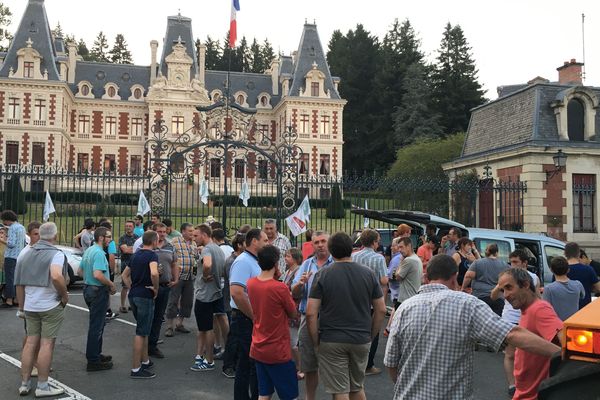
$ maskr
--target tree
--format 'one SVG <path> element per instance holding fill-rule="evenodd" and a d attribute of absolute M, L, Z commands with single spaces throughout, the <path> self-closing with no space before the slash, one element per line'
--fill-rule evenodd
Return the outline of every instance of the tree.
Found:
<path fill-rule="evenodd" d="M 226 34 L 223 44 L 223 51 L 220 64 L 218 69 L 225 71 L 229 70 L 237 72 L 242 72 L 243 68 L 243 62 L 240 56 L 242 54 L 235 48 L 231 48 L 229 42 L 229 30 Z"/>
<path fill-rule="evenodd" d="M 55 28 L 52 32 L 53 36 L 56 37 L 64 37 L 64 33 L 60 24 L 60 22 L 58 22 Z"/>
<path fill-rule="evenodd" d="M 12 13 L 9 8 L 9 7 L 0 2 L 0 51 L 7 51 L 11 40 L 13 39 L 13 35 L 8 31 L 8 27 L 10 26 L 11 22 Z"/>
<path fill-rule="evenodd" d="M 5 190 L 2 195 L 2 209 L 7 210 L 11 210 L 18 214 L 25 214 L 27 211 L 27 206 L 25 200 L 25 195 L 21 184 L 19 175 L 15 174 L 12 174 L 9 180 L 5 184 Z"/>
<path fill-rule="evenodd" d="M 468 128 L 471 109 L 485 103 L 484 92 L 478 81 L 476 67 L 468 44 L 460 25 L 453 26 L 448 22 L 443 34 L 433 75 L 433 87 L 436 110 L 441 116 L 441 124 L 444 128 L 446 134 L 464 131 Z"/>
<path fill-rule="evenodd" d="M 77 44 L 77 51 L 80 56 L 86 61 L 90 61 L 90 51 L 89 51 L 85 42 L 82 38 L 81 38 Z"/>
<path fill-rule="evenodd" d="M 332 187 L 331 197 L 328 205 L 326 211 L 326 217 L 330 219 L 339 219 L 344 218 L 346 213 L 344 209 L 343 202 L 340 190 L 338 183 L 334 183 Z"/>
<path fill-rule="evenodd" d="M 109 59 L 107 55 L 107 49 L 109 48 L 108 43 L 106 37 L 101 30 L 98 35 L 93 44 L 93 46 L 90 52 L 90 60 L 98 62 L 108 62 Z"/>
<path fill-rule="evenodd" d="M 239 61 L 241 65 L 240 71 L 245 72 L 250 72 L 251 70 L 252 56 L 248 47 L 247 41 L 244 35 L 240 41 L 239 45 L 236 49 L 236 57 Z"/>
<path fill-rule="evenodd" d="M 396 106 L 395 110 L 392 116 L 394 123 L 394 142 L 400 147 L 415 142 L 416 139 L 432 139 L 441 136 L 443 131 L 439 123 L 439 115 L 433 113 L 431 105 L 430 88 L 427 82 L 425 68 L 419 63 L 413 63 L 407 70 L 403 82 L 402 89 L 404 93 L 400 105 Z"/>
<path fill-rule="evenodd" d="M 221 64 L 221 50 L 219 42 L 217 40 L 213 40 L 209 35 L 205 41 L 206 51 L 206 69 L 211 70 L 217 70 Z"/>
<path fill-rule="evenodd" d="M 249 50 L 251 55 L 251 64 L 250 71 L 256 73 L 260 73 L 264 72 L 264 61 L 262 58 L 262 50 L 260 45 L 255 38 L 254 38 Z"/>
<path fill-rule="evenodd" d="M 275 54 L 272 46 L 266 37 L 261 48 L 261 56 L 263 64 L 262 69 L 260 72 L 261 73 L 265 71 L 271 67 L 271 63 L 275 57 Z"/>
<path fill-rule="evenodd" d="M 113 47 L 109 53 L 110 60 L 114 63 L 125 64 L 132 64 L 133 62 L 131 53 L 128 49 L 128 46 L 123 35 L 117 33 Z"/>

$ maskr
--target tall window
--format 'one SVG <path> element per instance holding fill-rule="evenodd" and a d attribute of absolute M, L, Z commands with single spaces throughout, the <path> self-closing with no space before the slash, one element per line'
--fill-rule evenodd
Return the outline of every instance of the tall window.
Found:
<path fill-rule="evenodd" d="M 89 169 L 89 154 L 83 153 L 78 153 L 77 156 L 77 169 L 80 171 L 85 171 Z"/>
<path fill-rule="evenodd" d="M 40 121 L 45 120 L 45 114 L 46 104 L 45 106 L 46 101 L 42 99 L 36 99 L 34 104 L 34 108 L 35 112 L 34 119 Z"/>
<path fill-rule="evenodd" d="M 596 232 L 595 219 L 595 195 L 596 191 L 595 180 L 596 180 L 595 175 L 589 174 L 573 174 L 572 178 L 573 184 L 573 226 L 574 232 Z"/>
<path fill-rule="evenodd" d="M 133 175 L 140 175 L 141 173 L 141 156 L 137 155 L 133 155 L 130 159 L 130 173 Z"/>
<path fill-rule="evenodd" d="M 234 163 L 234 177 L 237 178 L 244 178 L 245 176 L 245 165 L 244 160 L 240 159 L 236 159 Z"/>
<path fill-rule="evenodd" d="M 142 118 L 132 118 L 131 121 L 132 126 L 131 133 L 132 136 L 140 136 L 142 135 L 143 125 Z"/>
<path fill-rule="evenodd" d="M 116 93 L 116 91 L 115 87 L 111 86 L 108 89 L 107 93 L 110 98 L 115 97 Z"/>
<path fill-rule="evenodd" d="M 34 70 L 34 63 L 32 62 L 24 62 L 24 77 L 27 78 L 33 78 L 34 74 L 33 72 Z"/>
<path fill-rule="evenodd" d="M 141 100 L 142 94 L 142 90 L 140 88 L 136 88 L 134 91 L 134 98 L 139 100 L 140 98 Z"/>
<path fill-rule="evenodd" d="M 11 97 L 10 99 L 9 97 L 8 110 L 8 118 L 11 119 L 18 119 L 20 116 L 20 106 L 19 99 L 17 98 Z"/>
<path fill-rule="evenodd" d="M 45 163 L 45 144 L 42 142 L 33 142 L 32 147 L 32 165 L 37 166 L 43 166 Z"/>
<path fill-rule="evenodd" d="M 116 159 L 114 154 L 106 154 L 104 158 L 104 171 L 107 172 L 112 172 L 116 171 Z"/>
<path fill-rule="evenodd" d="M 19 146 L 18 142 L 12 141 L 7 141 L 6 146 L 6 160 L 8 164 L 14 165 L 18 164 L 19 156 Z"/>
<path fill-rule="evenodd" d="M 316 97 L 320 96 L 319 95 L 319 91 L 320 87 L 319 82 L 311 82 L 311 96 Z"/>
<path fill-rule="evenodd" d="M 308 174 L 309 168 L 309 157 L 310 157 L 308 153 L 302 153 L 299 162 L 299 173 L 302 174 Z"/>
<path fill-rule="evenodd" d="M 105 135 L 114 136 L 116 135 L 117 127 L 117 118 L 113 116 L 109 116 L 105 117 Z"/>
<path fill-rule="evenodd" d="M 210 177 L 213 178 L 219 178 L 221 175 L 221 163 L 219 158 L 214 158 L 210 159 Z"/>
<path fill-rule="evenodd" d="M 579 99 L 573 99 L 568 102 L 567 110 L 568 130 L 568 135 L 570 140 L 575 141 L 584 141 L 585 136 L 584 135 L 584 105 Z"/>
<path fill-rule="evenodd" d="M 329 175 L 330 173 L 330 155 L 326 154 L 321 154 L 320 157 L 320 161 L 319 174 L 324 175 Z"/>
<path fill-rule="evenodd" d="M 239 94 L 241 95 L 238 95 L 236 100 L 239 105 L 243 105 L 245 103 L 245 99 L 243 95 Z"/>
<path fill-rule="evenodd" d="M 326 115 L 322 115 L 321 118 L 321 134 L 325 135 L 329 135 L 330 133 L 330 116 Z"/>
<path fill-rule="evenodd" d="M 172 119 L 172 125 L 171 132 L 174 134 L 182 134 L 184 130 L 184 117 L 182 116 L 173 116 Z"/>
<path fill-rule="evenodd" d="M 90 133 L 91 129 L 91 119 L 89 115 L 79 115 L 78 125 L 78 129 L 79 133 Z"/>
<path fill-rule="evenodd" d="M 90 90 L 89 86 L 84 84 L 84 85 L 81 86 L 81 94 L 84 96 L 88 96 Z"/>
<path fill-rule="evenodd" d="M 300 128 L 299 133 L 303 134 L 307 134 L 310 133 L 309 127 L 310 119 L 310 118 L 308 114 L 301 114 L 300 117 Z"/>
<path fill-rule="evenodd" d="M 258 161 L 258 178 L 261 180 L 267 180 L 268 178 L 268 161 L 263 159 L 262 159 Z"/>

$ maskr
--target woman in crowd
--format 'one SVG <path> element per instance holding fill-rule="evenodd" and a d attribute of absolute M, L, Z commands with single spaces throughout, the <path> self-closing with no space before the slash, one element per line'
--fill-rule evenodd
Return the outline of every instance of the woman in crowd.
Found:
<path fill-rule="evenodd" d="M 479 254 L 475 248 L 473 242 L 469 239 L 465 237 L 459 239 L 457 244 L 456 253 L 452 257 L 456 263 L 458 267 L 458 275 L 457 280 L 459 285 L 458 289 L 462 288 L 464 277 L 470 266 L 474 261 L 480 258 Z"/>
<path fill-rule="evenodd" d="M 290 248 L 285 254 L 286 272 L 281 280 L 288 286 L 291 292 L 292 283 L 299 268 L 303 261 L 303 254 L 298 248 Z M 298 348 L 298 335 L 300 320 L 300 313 L 298 313 L 297 317 L 289 320 L 292 351 L 292 353 L 297 369 L 298 369 L 297 374 L 299 380 L 304 378 L 304 374 L 300 371 L 300 356 Z M 300 299 L 294 299 L 298 309 Z"/>

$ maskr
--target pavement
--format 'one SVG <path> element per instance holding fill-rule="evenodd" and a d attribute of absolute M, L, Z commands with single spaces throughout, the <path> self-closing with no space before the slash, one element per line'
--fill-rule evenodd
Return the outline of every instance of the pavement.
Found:
<path fill-rule="evenodd" d="M 221 361 L 217 361 L 215 371 L 195 372 L 190 370 L 195 352 L 195 320 L 186 320 L 186 326 L 194 331 L 189 334 L 177 334 L 171 338 L 164 338 L 165 343 L 159 346 L 165 355 L 165 359 L 154 359 L 157 378 L 149 380 L 133 380 L 129 378 L 135 322 L 131 312 L 121 315 L 107 324 L 104 333 L 104 354 L 113 355 L 114 369 L 107 371 L 86 373 L 85 347 L 88 322 L 87 308 L 83 299 L 81 287 L 70 288 L 70 303 L 67 308 L 65 320 L 57 339 L 52 366 L 51 384 L 65 388 L 66 393 L 55 398 L 89 400 L 138 398 L 153 399 L 182 399 L 199 398 L 206 400 L 233 398 L 233 380 L 225 378 L 221 373 Z M 7 400 L 22 398 L 18 396 L 17 390 L 20 383 L 19 371 L 21 346 L 24 334 L 23 321 L 15 317 L 16 309 L 0 309 L 0 399 Z M 475 354 L 474 385 L 476 399 L 507 399 L 506 384 L 502 367 L 502 355 L 478 350 Z M 392 399 L 393 385 L 386 372 L 378 375 L 366 377 L 365 385 L 367 397 L 371 399 Z M 376 366 L 381 367 L 387 338 L 382 335 L 376 359 Z M 112 309 L 117 311 L 119 303 L 119 293 L 111 298 Z M 329 399 L 320 386 L 317 398 Z M 300 381 L 301 399 L 304 384 Z"/>

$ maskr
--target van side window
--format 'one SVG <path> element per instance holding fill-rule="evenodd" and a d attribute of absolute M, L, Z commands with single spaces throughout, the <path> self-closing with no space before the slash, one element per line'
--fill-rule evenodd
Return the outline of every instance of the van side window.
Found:
<path fill-rule="evenodd" d="M 496 239 L 480 238 L 475 238 L 474 241 L 477 248 L 482 257 L 485 257 L 485 250 L 488 245 L 495 243 L 498 247 L 499 252 L 498 253 L 498 259 L 502 260 L 508 264 L 509 262 L 509 255 L 511 252 L 511 247 L 509 242 L 501 240 Z"/>
<path fill-rule="evenodd" d="M 551 282 L 553 275 L 549 268 L 549 266 L 553 258 L 559 256 L 564 256 L 564 249 L 555 246 L 545 245 L 544 247 L 544 251 L 547 262 L 544 267 L 544 282 L 547 283 Z"/>

